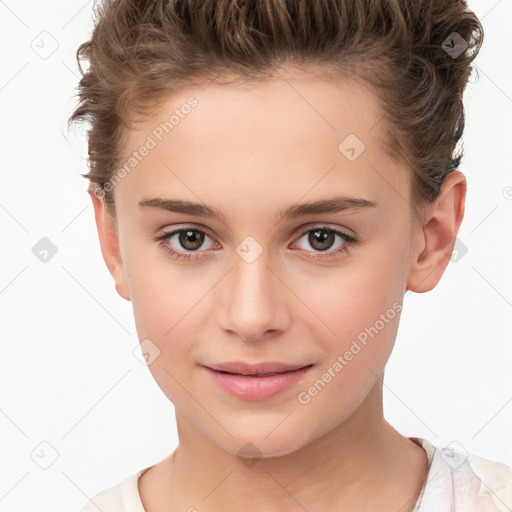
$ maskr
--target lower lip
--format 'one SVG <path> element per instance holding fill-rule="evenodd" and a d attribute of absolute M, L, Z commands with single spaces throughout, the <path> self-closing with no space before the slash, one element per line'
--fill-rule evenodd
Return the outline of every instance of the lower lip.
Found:
<path fill-rule="evenodd" d="M 259 377 L 225 373 L 205 367 L 208 372 L 216 383 L 225 391 L 231 395 L 244 400 L 261 401 L 272 398 L 285 391 L 300 382 L 313 365 L 306 367 L 291 371 L 284 372 L 270 376 L 261 376 Z"/>

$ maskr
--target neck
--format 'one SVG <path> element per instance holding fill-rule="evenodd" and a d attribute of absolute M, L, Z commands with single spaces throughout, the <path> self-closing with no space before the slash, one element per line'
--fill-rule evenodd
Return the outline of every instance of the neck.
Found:
<path fill-rule="evenodd" d="M 390 504 L 389 510 L 411 511 L 425 477 L 426 463 L 424 451 L 395 430 L 384 420 L 382 412 L 382 384 L 378 382 L 357 410 L 344 422 L 322 436 L 286 455 L 243 460 L 218 446 L 177 413 L 180 444 L 171 457 L 164 459 L 158 485 L 144 503 L 146 511 L 159 510 L 165 502 L 167 509 L 193 510 L 192 505 L 202 512 L 246 510 L 251 511 L 285 511 L 299 510 L 299 505 L 305 510 L 364 510 L 370 502 L 376 505 L 375 509 L 384 510 L 382 503 Z M 152 501 L 157 493 L 158 505 Z M 406 487 L 408 494 L 402 495 Z"/>

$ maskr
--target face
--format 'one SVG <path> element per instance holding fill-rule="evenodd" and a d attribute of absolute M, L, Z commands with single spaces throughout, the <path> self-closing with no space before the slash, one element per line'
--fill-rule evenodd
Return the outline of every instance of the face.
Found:
<path fill-rule="evenodd" d="M 408 280 L 414 236 L 411 222 L 409 170 L 389 158 L 383 150 L 382 112 L 372 92 L 349 81 L 328 82 L 289 71 L 285 80 L 278 78 L 252 86 L 211 85 L 187 89 L 167 99 L 156 114 L 131 132 L 125 142 L 125 163 L 137 150 L 136 163 L 114 189 L 121 267 L 117 270 L 118 292 L 133 303 L 138 336 L 149 353 L 150 371 L 167 397 L 175 404 L 177 417 L 234 455 L 248 442 L 266 456 L 290 453 L 340 426 L 358 409 L 377 382 L 392 349 Z M 262 363 L 271 361 L 308 369 L 270 377 L 231 376 L 205 368 L 229 362 Z M 184 202 L 207 206 L 219 216 L 210 216 Z"/>

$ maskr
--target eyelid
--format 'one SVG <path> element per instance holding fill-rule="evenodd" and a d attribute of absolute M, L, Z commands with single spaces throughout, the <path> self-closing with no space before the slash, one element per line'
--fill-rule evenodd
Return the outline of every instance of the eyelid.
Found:
<path fill-rule="evenodd" d="M 160 233 L 163 237 L 165 235 L 170 236 L 182 231 L 191 230 L 195 230 L 203 232 L 215 241 L 216 237 L 210 229 L 203 225 L 191 223 L 182 223 L 184 224 L 179 224 L 161 228 L 158 231 L 157 237 Z"/>
<path fill-rule="evenodd" d="M 335 225 L 332 225 L 328 223 L 318 223 L 311 223 L 301 226 L 294 231 L 294 237 L 296 233 L 300 233 L 300 237 L 307 233 L 313 230 L 318 229 L 327 229 L 344 233 L 349 238 L 357 239 L 357 237 L 353 231 L 347 228 Z"/>
<path fill-rule="evenodd" d="M 217 241 L 217 237 L 213 235 L 209 229 L 204 226 L 195 224 L 185 224 L 183 225 L 174 225 L 171 227 L 165 227 L 160 230 L 156 235 L 155 240 L 162 242 L 165 240 L 169 240 L 176 235 L 182 232 L 189 230 L 195 231 L 202 232 L 210 239 L 215 246 L 219 246 L 221 244 Z M 210 252 L 212 251 L 203 249 L 192 251 L 185 251 L 179 248 L 177 252 L 182 252 L 185 254 L 200 254 Z"/>
<path fill-rule="evenodd" d="M 342 232 L 348 239 L 358 240 L 358 237 L 353 232 L 353 231 L 344 227 L 334 226 L 328 223 L 316 222 L 305 224 L 294 229 L 292 233 L 292 237 L 301 237 L 313 230 L 324 228 Z M 178 232 L 190 229 L 202 231 L 212 239 L 216 241 L 216 237 L 210 229 L 203 225 L 194 223 L 184 223 L 162 228 L 159 231 L 162 236 L 171 236 Z"/>
<path fill-rule="evenodd" d="M 304 251 L 312 254 L 308 258 L 327 261 L 334 259 L 341 253 L 349 254 L 354 246 L 359 244 L 359 237 L 347 233 L 344 228 L 333 227 L 328 224 L 319 223 L 314 225 L 303 225 L 296 229 L 295 232 L 299 231 L 300 235 L 293 235 L 294 239 L 291 244 L 296 243 L 302 238 L 317 229 L 326 231 L 330 231 L 343 240 L 343 244 L 335 250 L 331 251 L 329 250 L 324 253 L 320 251 Z M 191 258 L 199 259 L 212 257 L 211 249 L 186 251 L 169 247 L 164 242 L 179 233 L 189 230 L 195 230 L 203 233 L 212 241 L 214 245 L 219 245 L 215 237 L 210 235 L 210 230 L 202 226 L 199 228 L 194 224 L 188 224 L 184 226 L 176 225 L 168 231 L 163 229 L 162 234 L 158 234 L 155 240 L 168 252 L 175 255 L 175 259 L 183 258 L 187 260 Z"/>

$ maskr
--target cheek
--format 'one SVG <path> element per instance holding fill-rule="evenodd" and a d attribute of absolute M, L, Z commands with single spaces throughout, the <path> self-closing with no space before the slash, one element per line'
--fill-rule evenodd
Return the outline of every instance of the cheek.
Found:
<path fill-rule="evenodd" d="M 192 308 L 195 297 L 195 302 L 201 297 L 201 293 L 195 284 L 200 284 L 184 271 L 185 266 L 176 265 L 168 259 L 165 250 L 158 246 L 158 242 L 153 242 L 135 237 L 131 239 L 127 239 L 123 255 L 125 275 L 129 290 L 139 337 L 153 337 L 164 340 L 171 336 L 174 324 Z"/>
<path fill-rule="evenodd" d="M 405 286 L 404 271 L 397 267 L 395 255 L 383 255 L 377 251 L 379 265 L 373 264 L 370 256 L 365 256 L 366 261 L 354 259 L 350 265 L 336 269 L 323 269 L 323 273 L 317 273 L 313 276 L 309 275 L 296 280 L 293 287 L 298 296 L 304 298 L 305 307 L 300 321 L 315 332 L 329 345 L 334 344 L 340 351 L 344 342 L 357 338 L 359 334 L 379 321 L 382 315 L 387 315 L 383 336 L 387 336 L 389 331 L 389 321 L 395 318 L 397 305 L 402 301 Z"/>
<path fill-rule="evenodd" d="M 319 392 L 324 385 L 329 391 L 319 393 L 323 396 L 313 400 L 327 407 L 330 400 L 347 401 L 345 410 L 349 410 L 362 399 L 383 369 L 391 353 L 397 333 L 403 298 L 404 270 L 397 262 L 398 255 L 394 252 L 375 249 L 376 255 L 370 254 L 353 261 L 350 267 L 340 268 L 331 272 L 315 276 L 315 280 L 307 279 L 302 282 L 297 295 L 307 297 L 308 310 L 301 321 L 301 329 L 308 331 L 306 337 L 321 344 L 323 356 L 321 361 L 320 380 L 317 386 Z M 303 385 L 302 390 L 316 383 L 310 382 Z M 315 282 L 316 286 L 311 288 L 311 282 Z M 312 388 L 312 394 L 318 391 Z"/>
<path fill-rule="evenodd" d="M 182 404 L 191 399 L 184 390 L 188 388 L 190 378 L 194 370 L 195 361 L 193 357 L 196 335 L 200 321 L 197 316 L 201 313 L 197 303 L 202 294 L 190 290 L 190 283 L 184 283 L 168 276 L 164 279 L 154 267 L 143 276 L 132 275 L 132 303 L 137 333 L 144 352 L 144 342 L 148 345 L 156 355 L 148 367 L 156 383 L 173 404 Z M 183 290 L 189 290 L 186 294 Z"/>
<path fill-rule="evenodd" d="M 340 318 L 335 326 L 338 336 L 323 340 L 324 356 L 320 362 L 318 371 L 303 383 L 298 391 L 297 401 L 302 411 L 310 418 L 322 418 L 322 422 L 315 426 L 315 433 L 334 427 L 352 415 L 366 398 L 381 376 L 392 350 L 396 336 L 401 308 L 401 304 L 397 302 L 392 306 L 381 310 L 370 303 L 367 312 L 355 309 L 353 315 L 344 320 Z M 380 315 L 369 314 L 372 307 Z"/>
<path fill-rule="evenodd" d="M 205 312 L 205 304 L 204 295 L 211 286 L 203 279 L 194 278 L 192 267 L 171 265 L 162 258 L 145 260 L 141 250 L 131 260 L 131 270 L 127 277 L 138 338 L 142 342 L 149 339 L 158 356 L 149 367 L 155 379 L 169 397 L 178 384 L 173 377 L 180 382 L 189 378 L 189 374 L 194 368 L 195 361 L 194 357 L 196 344 L 200 342 L 200 334 L 206 330 L 209 317 Z"/>
<path fill-rule="evenodd" d="M 178 350 L 180 346 L 190 348 L 196 332 L 201 331 L 201 327 L 205 320 L 201 302 L 201 298 L 204 294 L 204 286 L 196 285 L 191 280 L 155 278 L 147 275 L 132 282 L 131 297 L 137 331 L 140 339 L 151 338 L 158 344 L 163 352 Z"/>

